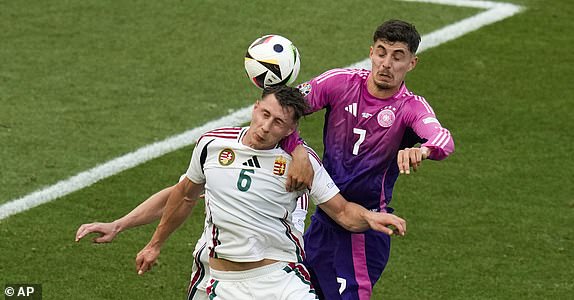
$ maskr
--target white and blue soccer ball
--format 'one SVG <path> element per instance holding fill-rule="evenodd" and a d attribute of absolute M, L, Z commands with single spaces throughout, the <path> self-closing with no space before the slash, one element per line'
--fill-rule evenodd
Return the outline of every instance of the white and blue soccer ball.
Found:
<path fill-rule="evenodd" d="M 290 40 L 284 37 L 277 35 L 265 35 L 255 40 L 248 48 L 245 58 L 245 70 L 249 78 L 257 87 L 261 88 L 283 84 L 288 85 L 294 82 L 298 75 L 300 68 L 300 56 L 298 50 Z"/>

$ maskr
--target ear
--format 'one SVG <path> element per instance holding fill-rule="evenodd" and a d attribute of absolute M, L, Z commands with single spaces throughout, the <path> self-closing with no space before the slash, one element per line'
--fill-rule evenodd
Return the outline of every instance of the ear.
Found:
<path fill-rule="evenodd" d="M 370 46 L 369 57 L 372 57 L 373 53 L 373 46 Z"/>
<path fill-rule="evenodd" d="M 408 71 L 409 71 L 413 70 L 416 66 L 418 61 L 418 56 L 415 55 L 411 61 L 409 67 Z"/>
<path fill-rule="evenodd" d="M 296 130 L 297 126 L 296 125 L 292 127 L 291 127 L 288 131 L 284 138 L 289 136 L 290 135 Z"/>

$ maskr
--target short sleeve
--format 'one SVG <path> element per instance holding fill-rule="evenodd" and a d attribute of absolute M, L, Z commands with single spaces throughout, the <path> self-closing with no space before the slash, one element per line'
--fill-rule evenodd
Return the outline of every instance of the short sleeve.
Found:
<path fill-rule="evenodd" d="M 202 139 L 201 142 L 198 142 L 192 153 L 191 160 L 187 171 L 185 175 L 193 182 L 197 184 L 205 183 L 205 176 L 204 174 L 201 159 L 202 161 L 202 157 L 206 157 L 207 153 L 207 149 L 208 143 L 204 143 L 205 139 Z"/>

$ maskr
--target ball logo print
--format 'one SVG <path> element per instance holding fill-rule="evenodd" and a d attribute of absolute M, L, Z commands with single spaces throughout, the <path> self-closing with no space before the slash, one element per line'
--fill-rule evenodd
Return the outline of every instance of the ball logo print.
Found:
<path fill-rule="evenodd" d="M 277 35 L 266 35 L 257 39 L 249 46 L 245 56 L 245 70 L 249 78 L 257 87 L 262 88 L 270 86 L 286 84 L 288 85 L 294 82 L 298 75 L 300 68 L 300 56 L 298 50 L 291 41 L 284 37 Z"/>

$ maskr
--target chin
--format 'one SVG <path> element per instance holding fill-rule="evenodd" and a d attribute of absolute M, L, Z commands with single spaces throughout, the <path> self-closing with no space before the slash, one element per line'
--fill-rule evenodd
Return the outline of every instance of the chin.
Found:
<path fill-rule="evenodd" d="M 378 81 L 380 82 L 375 82 L 376 87 L 382 90 L 391 89 L 392 87 L 393 86 L 389 83 L 385 82 Z"/>

